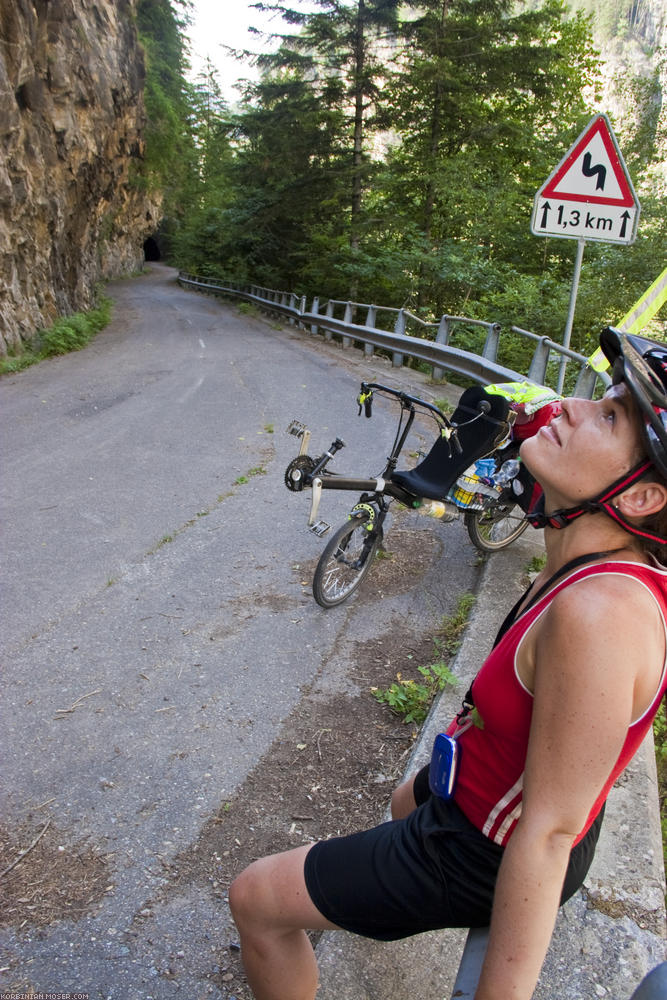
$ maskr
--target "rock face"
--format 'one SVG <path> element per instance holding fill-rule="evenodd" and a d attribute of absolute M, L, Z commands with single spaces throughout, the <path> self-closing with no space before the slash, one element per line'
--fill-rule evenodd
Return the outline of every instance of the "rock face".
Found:
<path fill-rule="evenodd" d="M 134 22 L 136 0 L 0 0 L 0 290 L 0 354 L 17 347 L 57 316 L 90 307 L 98 281 L 132 271 L 143 263 L 143 241 L 157 226 L 160 203 L 141 188 L 139 169 L 143 151 L 144 106 L 143 101 L 144 62 Z"/>

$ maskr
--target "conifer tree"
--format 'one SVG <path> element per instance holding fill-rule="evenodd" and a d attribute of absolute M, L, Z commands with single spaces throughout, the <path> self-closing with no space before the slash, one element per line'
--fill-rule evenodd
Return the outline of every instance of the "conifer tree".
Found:
<path fill-rule="evenodd" d="M 277 53 L 262 56 L 257 62 L 269 77 L 275 73 L 297 73 L 310 87 L 324 115 L 338 115 L 341 124 L 340 149 L 343 157 L 336 175 L 338 184 L 346 184 L 348 205 L 346 231 L 351 255 L 349 296 L 354 297 L 358 284 L 354 274 L 354 260 L 359 251 L 364 230 L 363 213 L 363 197 L 372 172 L 371 159 L 372 137 L 378 126 L 375 112 L 381 83 L 385 72 L 382 44 L 390 44 L 395 35 L 400 0 L 355 0 L 351 4 L 338 0 L 313 0 L 318 10 L 314 12 L 279 4 L 255 4 L 261 10 L 278 12 L 284 20 L 298 30 L 282 37 L 282 44 Z"/>

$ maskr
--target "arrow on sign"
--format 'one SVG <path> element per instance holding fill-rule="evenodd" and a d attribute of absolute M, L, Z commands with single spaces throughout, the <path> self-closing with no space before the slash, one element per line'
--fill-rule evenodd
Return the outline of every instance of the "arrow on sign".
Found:
<path fill-rule="evenodd" d="M 622 221 L 621 228 L 619 234 L 619 239 L 625 238 L 628 221 L 630 218 L 630 213 L 626 210 L 621 216 Z"/>
<path fill-rule="evenodd" d="M 541 223 L 541 228 L 546 228 L 548 216 L 551 208 L 550 204 L 547 200 L 543 207 L 543 211 Z"/>

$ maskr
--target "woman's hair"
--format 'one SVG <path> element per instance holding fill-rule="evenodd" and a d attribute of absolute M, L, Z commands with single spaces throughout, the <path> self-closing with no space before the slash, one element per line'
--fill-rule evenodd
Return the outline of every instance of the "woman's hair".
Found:
<path fill-rule="evenodd" d="M 650 515 L 641 522 L 641 526 L 653 534 L 667 539 L 667 503 L 660 510 Z M 638 538 L 643 551 L 652 554 L 662 562 L 667 563 L 667 544 L 661 544 L 657 542 Z M 641 480 L 661 484 L 667 491 L 667 480 L 653 465 Z"/>

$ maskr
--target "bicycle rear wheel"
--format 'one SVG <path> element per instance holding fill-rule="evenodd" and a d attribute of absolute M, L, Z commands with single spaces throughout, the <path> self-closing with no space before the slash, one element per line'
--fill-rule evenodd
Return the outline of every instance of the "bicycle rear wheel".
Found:
<path fill-rule="evenodd" d="M 499 503 L 492 500 L 486 509 L 479 511 L 468 511 L 465 516 L 465 523 L 470 539 L 477 548 L 485 552 L 493 552 L 508 546 L 522 534 L 528 525 L 523 512 L 518 505 L 511 503 Z"/>
<path fill-rule="evenodd" d="M 313 580 L 313 595 L 317 603 L 324 608 L 330 608 L 341 604 L 359 585 L 370 569 L 382 538 L 382 527 L 376 527 L 371 530 L 367 529 L 368 514 L 353 514 L 334 534 L 324 550 L 316 568 Z"/>

